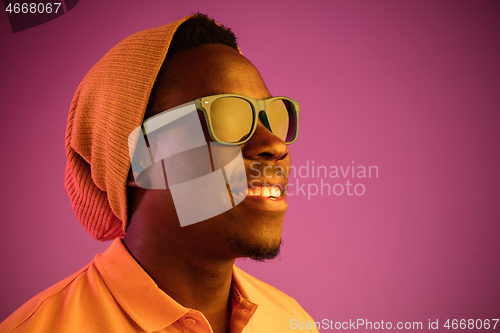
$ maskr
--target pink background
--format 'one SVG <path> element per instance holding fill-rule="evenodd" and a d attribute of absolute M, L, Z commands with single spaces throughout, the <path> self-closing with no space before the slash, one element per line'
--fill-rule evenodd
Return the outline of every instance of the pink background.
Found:
<path fill-rule="evenodd" d="M 366 179 L 348 178 L 352 184 L 361 183 L 367 188 L 363 196 L 290 196 L 281 259 L 267 263 L 239 262 L 239 266 L 297 299 L 315 319 L 389 321 L 422 321 L 427 328 L 428 320 L 465 319 L 500 318 L 500 192 L 500 1 L 251 1 L 245 5 L 232 1 L 138 1 L 110 1 L 82 0 L 72 11 L 49 23 L 13 35 L 5 13 L 0 13 L 0 66 L 2 191 L 0 209 L 0 321 L 37 293 L 84 266 L 109 245 L 92 240 L 76 220 L 64 189 L 64 132 L 70 101 L 81 78 L 99 58 L 117 42 L 140 29 L 159 26 L 200 10 L 235 31 L 242 51 L 260 70 L 273 94 L 290 96 L 302 104 L 299 141 L 290 148 L 295 167 L 311 164 L 328 166 L 378 165 L 379 178 Z M 301 179 L 302 184 L 320 184 L 320 178 Z M 331 185 L 345 183 L 347 179 L 323 179 Z"/>

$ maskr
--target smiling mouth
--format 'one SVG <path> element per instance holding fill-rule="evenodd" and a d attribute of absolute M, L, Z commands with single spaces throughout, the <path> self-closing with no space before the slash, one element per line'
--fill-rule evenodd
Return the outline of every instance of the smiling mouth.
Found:
<path fill-rule="evenodd" d="M 247 196 L 250 197 L 260 197 L 267 198 L 272 200 L 276 200 L 281 199 L 281 188 L 278 186 L 260 186 L 256 187 L 249 187 L 248 190 Z"/>

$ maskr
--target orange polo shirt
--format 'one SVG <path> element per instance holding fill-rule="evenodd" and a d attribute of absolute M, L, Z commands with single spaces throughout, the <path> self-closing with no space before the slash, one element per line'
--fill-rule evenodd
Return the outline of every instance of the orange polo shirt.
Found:
<path fill-rule="evenodd" d="M 86 332 L 168 332 L 199 333 L 212 331 L 209 323 L 201 312 L 182 306 L 157 287 L 155 283 L 130 254 L 120 239 L 115 239 L 107 251 L 97 255 L 89 265 L 34 297 L 0 324 L 0 332 L 62 332 L 67 333 Z M 278 290 L 253 277 L 234 266 L 231 293 L 232 302 L 231 333 L 249 333 L 282 332 L 295 331 L 291 322 L 314 322 L 296 301 Z M 301 333 L 318 331 L 301 329 Z"/>

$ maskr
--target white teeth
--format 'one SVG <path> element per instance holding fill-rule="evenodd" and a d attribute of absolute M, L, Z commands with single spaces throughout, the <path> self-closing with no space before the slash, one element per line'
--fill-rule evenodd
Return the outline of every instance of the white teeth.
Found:
<path fill-rule="evenodd" d="M 270 186 L 264 186 L 262 187 L 258 187 L 250 188 L 249 187 L 247 196 L 261 196 L 269 198 L 274 198 L 274 199 L 282 197 L 281 196 L 281 191 L 279 187 L 277 186 L 268 187 Z"/>
<path fill-rule="evenodd" d="M 272 187 L 271 188 L 271 196 L 275 197 L 279 197 L 280 196 L 280 192 L 278 188 L 279 187 L 274 186 Z"/>

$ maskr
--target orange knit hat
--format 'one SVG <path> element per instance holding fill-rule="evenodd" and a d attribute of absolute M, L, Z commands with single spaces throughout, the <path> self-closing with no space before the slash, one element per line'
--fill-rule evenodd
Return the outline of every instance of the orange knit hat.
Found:
<path fill-rule="evenodd" d="M 67 159 L 65 181 L 65 187 L 71 201 L 73 210 L 80 222 L 95 239 L 102 241 L 124 236 L 127 222 L 127 196 L 126 183 L 130 167 L 128 140 L 129 134 L 142 123 L 152 88 L 166 55 L 173 36 L 178 27 L 193 16 L 189 16 L 175 22 L 156 28 L 141 31 L 125 39 L 114 47 L 89 71 L 80 84 L 74 96 L 69 113 L 65 142 Z"/>

